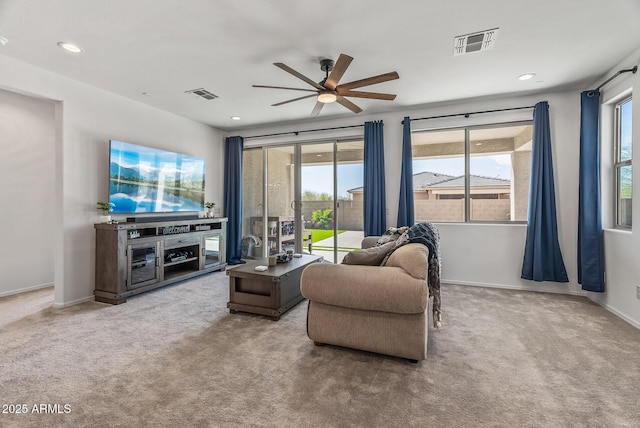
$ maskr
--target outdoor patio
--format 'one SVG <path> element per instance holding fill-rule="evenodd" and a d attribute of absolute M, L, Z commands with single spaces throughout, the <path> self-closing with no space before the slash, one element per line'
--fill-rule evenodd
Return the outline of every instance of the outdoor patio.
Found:
<path fill-rule="evenodd" d="M 345 231 L 337 235 L 337 246 L 338 250 L 336 263 L 341 263 L 346 254 L 354 249 L 359 249 L 361 242 L 364 237 L 364 231 Z M 321 255 L 328 261 L 334 261 L 334 254 L 332 249 L 334 245 L 334 236 L 324 239 L 313 244 L 312 254 Z"/>

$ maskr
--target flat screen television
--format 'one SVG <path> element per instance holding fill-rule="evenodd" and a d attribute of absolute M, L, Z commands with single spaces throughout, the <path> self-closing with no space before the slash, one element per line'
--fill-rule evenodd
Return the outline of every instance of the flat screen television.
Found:
<path fill-rule="evenodd" d="M 204 211 L 205 160 L 197 157 L 114 140 L 110 140 L 110 170 L 109 201 L 112 205 L 112 213 L 152 213 L 186 211 Z"/>

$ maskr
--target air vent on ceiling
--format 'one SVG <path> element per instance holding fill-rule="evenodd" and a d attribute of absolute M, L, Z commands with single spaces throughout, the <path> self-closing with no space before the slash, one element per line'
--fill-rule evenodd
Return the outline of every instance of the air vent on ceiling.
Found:
<path fill-rule="evenodd" d="M 196 89 L 190 90 L 184 92 L 196 95 L 207 100 L 213 100 L 217 98 L 218 98 L 218 96 L 208 91 L 203 88 L 200 88 Z"/>
<path fill-rule="evenodd" d="M 494 46 L 499 28 L 493 28 L 495 29 L 487 30 L 482 32 L 459 36 L 455 37 L 454 42 L 454 56 L 460 55 L 492 49 Z"/>

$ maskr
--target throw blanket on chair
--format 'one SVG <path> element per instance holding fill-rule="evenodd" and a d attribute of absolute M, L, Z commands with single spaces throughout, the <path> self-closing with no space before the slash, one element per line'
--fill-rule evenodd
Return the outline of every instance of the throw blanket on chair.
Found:
<path fill-rule="evenodd" d="M 427 277 L 430 297 L 433 296 L 433 323 L 435 328 L 441 327 L 441 310 L 440 287 L 440 280 L 441 262 L 439 242 L 440 240 L 437 228 L 433 224 L 426 222 L 413 225 L 398 238 L 394 250 L 403 245 L 409 243 L 419 243 L 424 245 L 428 248 L 429 254 L 428 272 Z"/>

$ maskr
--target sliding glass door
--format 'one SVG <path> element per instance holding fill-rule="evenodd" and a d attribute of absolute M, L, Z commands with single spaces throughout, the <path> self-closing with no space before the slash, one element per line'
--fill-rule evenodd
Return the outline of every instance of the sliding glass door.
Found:
<path fill-rule="evenodd" d="M 364 161 L 364 139 L 337 142 L 335 150 L 336 156 L 335 168 L 336 172 L 336 182 L 335 193 L 337 200 L 337 210 L 336 245 L 335 260 L 339 264 L 348 252 L 360 248 L 364 233 L 363 193 Z"/>
<path fill-rule="evenodd" d="M 243 203 L 243 257 L 256 258 L 289 250 L 323 255 L 327 261 L 340 262 L 346 252 L 359 247 L 363 234 L 362 194 L 363 168 L 363 140 L 337 141 L 273 146 L 248 149 L 244 152 Z"/>
<path fill-rule="evenodd" d="M 300 248 L 297 244 L 297 238 L 300 232 L 299 221 L 296 220 L 297 205 L 296 194 L 296 182 L 298 149 L 296 145 L 270 147 L 265 149 L 266 161 L 266 229 L 267 255 L 279 254 L 287 251 L 300 252 Z"/>
<path fill-rule="evenodd" d="M 262 148 L 252 148 L 243 150 L 243 177 L 242 184 L 243 206 L 242 215 L 243 219 L 242 226 L 242 248 L 241 255 L 243 259 L 254 259 L 264 257 L 263 252 L 265 247 L 263 246 L 264 224 L 262 220 L 264 215 L 264 185 L 263 178 L 265 170 L 264 165 Z"/>
<path fill-rule="evenodd" d="M 336 184 L 334 163 L 335 159 L 334 152 L 335 142 L 307 144 L 301 147 L 301 199 L 302 216 L 306 229 L 312 236 L 314 254 L 322 254 L 327 261 L 335 261 L 335 251 L 336 247 L 335 234 L 338 223 L 336 217 L 337 207 L 335 193 Z"/>

